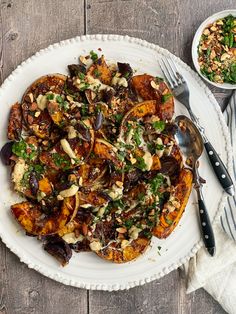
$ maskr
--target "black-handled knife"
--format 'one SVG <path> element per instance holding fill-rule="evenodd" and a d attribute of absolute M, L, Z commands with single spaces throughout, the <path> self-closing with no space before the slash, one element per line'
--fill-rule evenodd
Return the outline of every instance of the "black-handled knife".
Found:
<path fill-rule="evenodd" d="M 204 143 L 205 148 L 207 152 L 209 159 L 217 177 L 225 191 L 230 195 L 233 196 L 235 191 L 234 188 L 233 182 L 227 170 L 219 156 L 209 141 Z"/>
<path fill-rule="evenodd" d="M 229 174 L 223 162 L 216 151 L 215 150 L 212 145 L 209 141 L 205 133 L 205 129 L 200 125 L 199 120 L 194 114 L 191 109 L 189 109 L 189 113 L 191 118 L 194 122 L 200 133 L 202 137 L 205 148 L 210 161 L 214 171 L 220 183 L 223 188 L 230 196 L 234 196 L 235 192 L 235 188 L 232 179 Z"/>
<path fill-rule="evenodd" d="M 200 181 L 199 173 L 197 168 L 195 168 L 195 173 L 194 171 L 195 177 L 195 183 L 194 187 L 197 192 L 198 199 L 199 215 L 200 225 L 202 233 L 202 237 L 205 245 L 205 247 L 211 256 L 214 256 L 215 252 L 215 239 L 211 223 L 209 217 L 207 209 L 202 192 L 202 184 Z"/>

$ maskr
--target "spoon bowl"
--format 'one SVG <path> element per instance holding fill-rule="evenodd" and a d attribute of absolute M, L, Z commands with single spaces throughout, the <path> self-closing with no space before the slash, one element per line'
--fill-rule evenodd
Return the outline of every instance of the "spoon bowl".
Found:
<path fill-rule="evenodd" d="M 175 121 L 178 126 L 177 132 L 175 134 L 175 138 L 177 142 L 180 147 L 183 154 L 187 159 L 190 159 L 196 162 L 203 152 L 204 146 L 201 135 L 197 128 L 191 120 L 187 117 L 183 115 L 182 115 L 175 117 Z"/>

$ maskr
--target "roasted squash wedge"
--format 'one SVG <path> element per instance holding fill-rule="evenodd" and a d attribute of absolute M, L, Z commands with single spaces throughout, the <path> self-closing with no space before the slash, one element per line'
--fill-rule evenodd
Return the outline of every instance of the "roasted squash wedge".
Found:
<path fill-rule="evenodd" d="M 180 173 L 178 181 L 173 193 L 171 193 L 169 201 L 165 204 L 158 224 L 154 227 L 153 231 L 153 235 L 159 238 L 166 238 L 172 232 L 179 222 L 181 218 L 186 206 L 191 192 L 192 186 L 193 175 L 190 169 L 183 168 Z"/>
<path fill-rule="evenodd" d="M 74 211 L 75 205 L 75 197 L 65 198 L 62 204 L 60 210 L 58 207 L 58 211 L 50 216 L 46 216 L 41 209 L 40 206 L 30 202 L 24 202 L 15 204 L 11 206 L 12 213 L 18 222 L 27 233 L 33 235 L 46 235 L 55 234 L 65 226 L 67 222 L 69 222 L 70 218 Z"/>
<path fill-rule="evenodd" d="M 146 74 L 141 75 L 137 75 L 132 78 L 131 83 L 134 89 L 138 95 L 142 97 L 143 100 L 156 100 L 158 105 L 158 114 L 161 120 L 171 120 L 173 116 L 174 112 L 174 99 L 171 92 L 166 83 L 160 80 L 157 83 L 156 80 L 153 76 Z"/>
<path fill-rule="evenodd" d="M 145 252 L 145 251 L 148 247 L 150 243 L 150 240 L 144 237 L 139 237 L 138 239 L 134 240 L 129 244 L 123 248 L 118 248 L 113 244 L 108 245 L 107 247 L 97 252 L 97 255 L 108 261 L 110 261 L 116 263 L 124 263 L 129 262 L 137 258 Z"/>
<path fill-rule="evenodd" d="M 66 76 L 61 74 L 52 74 L 50 75 L 42 76 L 29 86 L 22 98 L 22 110 L 24 121 L 27 126 L 34 134 L 40 138 L 48 138 L 50 135 L 50 131 L 52 124 L 52 120 L 46 108 L 47 106 L 47 98 L 46 93 L 50 92 L 61 95 L 66 80 Z"/>

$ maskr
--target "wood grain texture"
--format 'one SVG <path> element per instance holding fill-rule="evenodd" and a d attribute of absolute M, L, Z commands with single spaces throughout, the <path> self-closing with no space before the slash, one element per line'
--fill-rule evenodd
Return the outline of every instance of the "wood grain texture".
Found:
<path fill-rule="evenodd" d="M 0 6 L 1 11 L 0 26 L 0 74 L 1 82 L 21 62 L 39 50 L 55 42 L 78 35 L 84 34 L 84 1 L 70 0 L 72 7 L 68 6 L 68 1 L 53 0 L 53 1 L 22 0 L 17 1 L 1 1 Z M 70 313 L 87 313 L 87 291 L 65 286 L 44 277 L 20 262 L 18 258 L 7 249 L 0 242 L 0 314 L 24 314 L 55 313 L 59 314 Z"/>
<path fill-rule="evenodd" d="M 112 0 L 0 0 L 0 82 L 4 79 L 19 63 L 40 49 L 60 40 L 86 33 L 115 33 L 139 37 L 158 44 L 176 54 L 191 66 L 191 43 L 193 35 L 200 23 L 208 16 L 217 11 L 235 6 L 235 0 L 201 0 L 197 1 L 185 0 Z M 222 308 L 203 289 L 186 296 L 184 279 L 175 271 L 164 277 L 149 284 L 126 291 L 112 292 L 87 291 L 61 285 L 29 269 L 0 242 L 0 314 L 32 313 L 47 314 L 73 314 L 77 313 L 108 314 L 158 313 L 165 314 L 225 314 Z M 222 107 L 226 104 L 231 92 L 211 88 Z"/>

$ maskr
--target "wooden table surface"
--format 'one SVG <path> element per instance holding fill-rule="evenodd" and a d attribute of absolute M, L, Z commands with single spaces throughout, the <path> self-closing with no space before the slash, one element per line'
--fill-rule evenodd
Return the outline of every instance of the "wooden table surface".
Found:
<path fill-rule="evenodd" d="M 0 82 L 4 80 L 18 64 L 39 50 L 55 42 L 78 35 L 100 33 L 109 33 L 126 34 L 144 39 L 166 48 L 192 66 L 191 55 L 191 44 L 194 33 L 201 22 L 207 17 L 215 12 L 236 7 L 235 0 L 119 0 L 0 0 Z M 23 314 L 34 313 L 51 314 L 108 313 L 117 314 L 136 313 L 187 314 L 194 313 L 198 314 L 225 313 L 219 304 L 202 289 L 187 296 L 185 290 L 185 282 L 177 269 L 165 277 L 141 287 L 137 287 L 128 291 L 112 292 L 88 291 L 62 285 L 47 278 L 30 269 L 25 265 L 0 242 L 0 314 Z M 222 108 L 227 102 L 232 92 L 211 88 Z"/>

